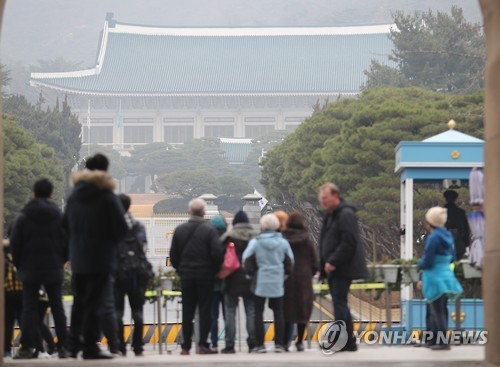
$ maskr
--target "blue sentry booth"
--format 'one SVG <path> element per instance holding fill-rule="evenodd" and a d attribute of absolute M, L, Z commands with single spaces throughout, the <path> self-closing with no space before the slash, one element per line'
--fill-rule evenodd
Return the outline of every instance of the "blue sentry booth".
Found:
<path fill-rule="evenodd" d="M 484 141 L 455 130 L 456 124 L 452 119 L 448 124 L 449 130 L 421 141 L 401 141 L 395 149 L 395 172 L 400 175 L 401 190 L 400 211 L 402 233 L 401 238 L 401 259 L 409 259 L 413 258 L 413 200 L 414 184 L 421 183 L 432 183 L 459 180 L 463 183 L 468 181 L 471 169 L 475 167 L 483 168 L 484 164 L 483 149 Z M 410 309 L 414 307 L 412 300 L 412 289 L 407 286 L 402 288 L 401 294 L 402 308 L 402 323 L 411 324 L 406 326 L 413 329 L 422 325 L 412 325 L 414 320 L 404 320 L 409 313 L 415 315 Z"/>

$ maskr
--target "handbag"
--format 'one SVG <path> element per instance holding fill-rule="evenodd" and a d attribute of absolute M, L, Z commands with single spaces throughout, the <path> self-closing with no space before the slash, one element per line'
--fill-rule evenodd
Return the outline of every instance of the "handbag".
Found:
<path fill-rule="evenodd" d="M 234 272 L 240 268 L 241 264 L 239 260 L 236 251 L 234 242 L 229 242 L 227 246 L 226 251 L 224 256 L 224 260 L 219 271 L 216 275 L 218 279 L 224 279 Z"/>

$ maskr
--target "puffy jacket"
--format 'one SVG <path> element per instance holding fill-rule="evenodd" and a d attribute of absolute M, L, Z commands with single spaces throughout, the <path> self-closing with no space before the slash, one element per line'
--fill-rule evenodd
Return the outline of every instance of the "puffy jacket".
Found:
<path fill-rule="evenodd" d="M 114 181 L 110 175 L 103 171 L 93 171 L 85 170 L 72 174 L 72 181 L 74 188 L 68 199 L 63 222 L 69 237 L 70 260 L 73 273 L 80 274 L 96 274 L 109 273 L 115 270 L 117 258 L 116 253 L 117 246 L 127 232 L 128 227 L 124 216 L 125 212 L 118 198 L 113 192 L 115 185 Z"/>
<path fill-rule="evenodd" d="M 24 282 L 37 284 L 62 282 L 64 277 L 63 267 L 68 257 L 68 249 L 65 234 L 62 227 L 62 213 L 55 203 L 49 199 L 38 198 L 32 200 L 25 206 L 17 219 L 11 234 L 10 242 L 12 247 L 13 260 L 18 270 L 18 278 Z"/>
<path fill-rule="evenodd" d="M 419 261 L 418 266 L 422 269 L 429 269 L 433 267 L 434 261 L 436 255 L 451 256 L 451 262 L 453 262 L 455 256 L 454 243 L 454 238 L 451 232 L 450 232 L 445 228 L 441 227 L 436 229 L 427 237 L 426 241 L 424 253 L 422 257 Z"/>
<path fill-rule="evenodd" d="M 266 298 L 276 298 L 284 296 L 285 267 L 287 269 L 286 273 L 290 273 L 293 266 L 294 258 L 291 248 L 287 240 L 283 238 L 281 233 L 276 232 L 266 231 L 251 240 L 243 254 L 243 259 L 245 270 L 253 276 L 253 290 L 255 295 Z M 252 269 L 255 265 L 256 269 Z"/>
<path fill-rule="evenodd" d="M 342 199 L 337 208 L 330 213 L 327 213 L 324 219 L 320 237 L 320 247 L 321 269 L 323 271 L 325 262 L 335 266 L 336 270 L 329 274 L 333 276 L 348 279 L 362 279 L 368 277 L 368 273 L 362 244 L 359 237 L 358 220 L 355 214 L 356 209 L 352 204 Z"/>

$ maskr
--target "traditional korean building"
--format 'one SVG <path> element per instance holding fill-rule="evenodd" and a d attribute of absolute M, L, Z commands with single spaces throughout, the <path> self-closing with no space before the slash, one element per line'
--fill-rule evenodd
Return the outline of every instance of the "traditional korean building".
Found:
<path fill-rule="evenodd" d="M 200 137 L 239 138 L 258 138 L 275 129 L 295 129 L 306 117 L 310 116 L 316 103 L 358 94 L 366 78 L 363 72 L 368 68 L 372 59 L 388 65 L 392 47 L 388 36 L 390 25 L 351 27 L 259 28 L 175 28 L 125 24 L 115 21 L 112 13 L 108 13 L 101 36 L 95 67 L 87 70 L 53 73 L 32 73 L 31 85 L 41 89 L 45 97 L 67 96 L 70 105 L 80 119 L 84 144 L 105 144 L 120 150 L 129 150 L 135 145 L 156 142 L 180 143 Z"/>

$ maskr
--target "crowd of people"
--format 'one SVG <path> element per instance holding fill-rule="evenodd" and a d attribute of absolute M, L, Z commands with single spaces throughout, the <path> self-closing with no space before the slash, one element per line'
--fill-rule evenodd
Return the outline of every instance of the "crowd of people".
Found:
<path fill-rule="evenodd" d="M 108 359 L 127 353 L 123 327 L 124 301 L 127 294 L 135 327 L 132 339 L 132 350 L 136 356 L 143 356 L 143 305 L 148 276 L 143 272 L 147 242 L 145 228 L 128 213 L 131 202 L 129 196 L 114 194 L 115 182 L 108 172 L 109 161 L 103 154 L 97 154 L 86 159 L 86 168 L 71 175 L 73 188 L 63 213 L 52 200 L 53 186 L 49 180 L 41 179 L 34 184 L 33 195 L 11 227 L 8 240 L 3 242 L 6 256 L 6 278 L 5 287 L 6 313 L 5 355 L 10 356 L 13 329 L 16 318 L 22 331 L 21 346 L 13 358 L 28 359 L 50 354 L 63 358 L 76 358 L 81 351 L 83 359 Z M 356 351 L 357 347 L 348 300 L 350 286 L 353 280 L 369 278 L 359 231 L 355 207 L 341 197 L 339 188 L 331 182 L 319 187 L 318 200 L 325 212 L 318 245 L 313 241 L 303 215 L 299 212 L 287 213 L 280 211 L 261 216 L 258 229 L 251 224 L 245 211 L 236 212 L 229 226 L 222 215 L 205 220 L 206 203 L 200 198 L 193 199 L 188 206 L 189 220 L 175 229 L 171 242 L 170 259 L 180 278 L 182 295 L 182 355 L 189 355 L 192 347 L 194 317 L 197 309 L 199 313 L 199 335 L 198 354 L 218 354 L 219 330 L 219 314 L 224 318 L 225 340 L 223 354 L 235 354 L 236 324 L 236 311 L 241 297 L 246 318 L 247 345 L 249 353 L 266 353 L 268 349 L 265 344 L 264 310 L 266 303 L 273 313 L 274 325 L 274 352 L 303 351 L 307 325 L 313 309 L 313 278 L 324 278 L 329 286 L 335 318 L 345 323 L 348 335 L 347 343 L 340 351 Z M 427 299 L 428 329 L 436 331 L 448 330 L 446 300 L 459 295 L 462 290 L 448 265 L 467 245 L 456 237 L 464 234 L 462 213 L 454 205 L 455 195 L 447 192 L 448 208 L 431 208 L 425 218 L 430 233 L 420 265 L 423 270 L 422 285 L 424 295 Z M 71 268 L 71 287 L 74 299 L 71 312 L 69 332 L 62 300 L 64 269 L 68 260 Z M 53 316 L 57 338 L 57 345 L 42 320 L 49 306 Z M 99 342 L 103 334 L 108 340 L 109 352 L 101 350 Z M 436 342 L 432 339 L 433 349 L 447 349 Z"/>
<path fill-rule="evenodd" d="M 260 220 L 260 232 L 252 226 L 246 213 L 242 211 L 235 213 L 230 229 L 222 216 L 213 217 L 208 223 L 203 220 L 206 203 L 200 199 L 194 199 L 189 204 L 190 220 L 176 229 L 173 236 L 170 256 L 173 266 L 180 274 L 183 306 L 183 342 L 181 354 L 190 355 L 193 319 L 196 306 L 200 315 L 200 341 L 198 347 L 198 354 L 213 354 L 218 352 L 218 317 L 221 304 L 225 327 L 225 344 L 220 353 L 227 354 L 235 353 L 236 322 L 236 310 L 241 297 L 245 310 L 248 351 L 252 353 L 265 353 L 263 312 L 266 301 L 274 313 L 275 331 L 275 352 L 288 351 L 293 325 L 297 323 L 300 327 L 296 350 L 303 350 L 302 342 L 306 324 L 311 314 L 313 298 L 312 279 L 318 270 L 319 262 L 316 247 L 313 243 L 302 215 L 294 212 L 289 218 L 286 214 L 282 226 L 276 214 L 265 214 Z M 233 246 L 240 266 L 223 279 L 218 279 L 217 274 L 229 246 Z M 286 299 L 295 301 L 286 303 Z"/>
<path fill-rule="evenodd" d="M 22 333 L 21 346 L 13 357 L 19 359 L 31 359 L 50 354 L 63 358 L 76 358 L 81 351 L 84 359 L 110 359 L 119 354 L 126 354 L 126 348 L 123 338 L 123 312 L 124 294 L 128 295 L 136 328 L 132 345 L 135 355 L 140 356 L 143 352 L 142 329 L 142 311 L 146 283 L 141 272 L 128 269 L 124 276 L 121 252 L 132 253 L 136 259 L 145 253 L 146 234 L 143 226 L 134 220 L 128 211 L 131 199 L 125 195 L 114 195 L 115 181 L 108 173 L 109 161 L 103 154 L 97 154 L 86 159 L 85 169 L 74 173 L 71 178 L 73 189 L 67 200 L 64 212 L 52 201 L 53 185 L 48 179 L 37 180 L 33 188 L 33 199 L 28 202 L 10 227 L 8 239 L 4 241 L 4 251 L 6 255 L 6 319 L 4 355 L 10 356 L 14 322 L 18 322 Z M 70 328 L 68 333 L 67 320 L 62 301 L 62 293 L 65 270 L 68 260 L 71 268 L 71 286 L 73 297 Z M 52 313 L 57 337 L 57 345 L 43 321 L 48 305 Z M 109 352 L 102 351 L 98 344 L 104 334 L 108 340 Z M 48 347 L 45 351 L 42 336 Z"/>
<path fill-rule="evenodd" d="M 263 315 L 266 303 L 273 313 L 274 329 L 274 352 L 303 351 L 307 325 L 312 312 L 314 296 L 313 289 L 313 278 L 325 277 L 329 284 L 336 320 L 344 320 L 351 337 L 342 351 L 356 351 L 357 347 L 353 332 L 353 323 L 347 301 L 351 281 L 368 277 L 363 250 L 360 240 L 355 208 L 342 198 L 336 185 L 329 183 L 322 186 L 319 191 L 319 201 L 326 212 L 318 248 L 308 230 L 304 216 L 298 212 L 288 213 L 279 211 L 261 216 L 259 230 L 252 226 L 246 213 L 242 211 L 235 213 L 230 229 L 222 216 L 212 217 L 209 223 L 203 220 L 205 213 L 205 201 L 196 198 L 189 203 L 190 220 L 175 230 L 170 253 L 172 264 L 180 276 L 183 308 L 183 334 L 182 355 L 189 355 L 192 346 L 193 322 L 196 306 L 199 311 L 200 326 L 198 354 L 214 354 L 218 352 L 218 322 L 219 310 L 222 305 L 225 328 L 225 346 L 219 351 L 224 354 L 235 354 L 236 310 L 241 297 L 245 310 L 248 352 L 253 353 L 264 353 L 269 351 L 264 342 L 265 330 Z M 230 262 L 233 251 L 239 264 L 230 274 L 218 279 L 219 270 L 225 266 L 226 257 Z"/>

